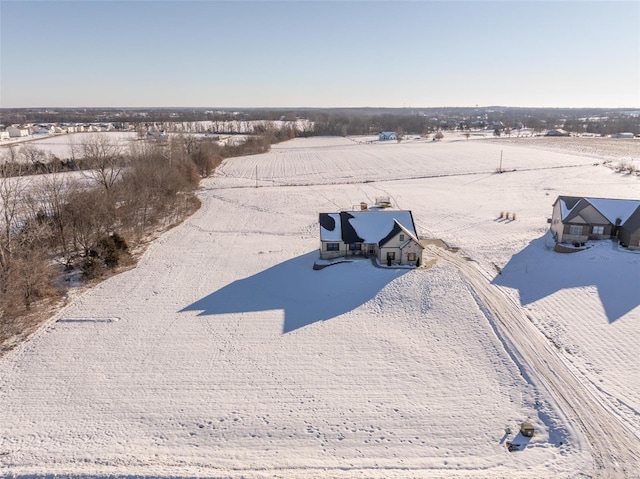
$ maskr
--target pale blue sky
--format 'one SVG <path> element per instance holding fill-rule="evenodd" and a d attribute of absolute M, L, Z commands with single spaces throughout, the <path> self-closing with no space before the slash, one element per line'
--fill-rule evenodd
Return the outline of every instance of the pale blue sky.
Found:
<path fill-rule="evenodd" d="M 241 107 L 421 107 L 493 105 L 544 107 L 640 107 L 640 2 L 635 1 L 352 1 L 231 1 L 0 1 L 0 107 L 150 106 Z"/>

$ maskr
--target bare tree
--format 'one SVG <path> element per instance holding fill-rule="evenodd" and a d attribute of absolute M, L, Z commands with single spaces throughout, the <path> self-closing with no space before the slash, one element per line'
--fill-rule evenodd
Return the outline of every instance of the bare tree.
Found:
<path fill-rule="evenodd" d="M 136 124 L 135 129 L 138 140 L 142 140 L 143 139 L 147 136 L 147 132 L 146 128 L 144 124 L 140 122 Z"/>
<path fill-rule="evenodd" d="M 120 178 L 125 164 L 121 145 L 112 141 L 104 134 L 98 134 L 90 137 L 83 145 L 83 156 L 89 167 L 88 174 L 92 178 L 108 192 Z"/>
<path fill-rule="evenodd" d="M 82 152 L 81 146 L 77 142 L 74 137 L 70 137 L 68 141 L 69 155 L 69 159 L 76 163 L 77 163 L 81 156 Z"/>
<path fill-rule="evenodd" d="M 46 170 L 47 154 L 43 151 L 30 144 L 23 144 L 20 150 L 20 156 L 22 161 L 28 166 L 31 171 L 36 173 L 40 173 Z"/>
<path fill-rule="evenodd" d="M 201 177 L 205 177 L 209 176 L 217 165 L 221 162 L 220 147 L 216 142 L 210 141 L 200 141 L 197 147 L 190 155 L 191 159 L 197 167 Z"/>
<path fill-rule="evenodd" d="M 37 221 L 25 224 L 20 232 L 16 237 L 16 247 L 13 253 L 13 258 L 7 273 L 10 289 L 5 296 L 3 308 L 11 310 L 21 306 L 29 310 L 34 302 L 54 294 L 53 284 L 55 272 L 49 260 L 50 255 L 48 251 L 46 242 L 48 231 L 46 224 Z"/>
<path fill-rule="evenodd" d="M 22 219 L 20 213 L 21 204 L 26 186 L 25 179 L 19 176 L 11 177 L 4 176 L 6 171 L 19 172 L 20 167 L 10 162 L 2 162 L 0 165 L 0 270 L 2 289 L 4 291 L 6 284 L 6 278 L 11 262 L 14 246 L 16 234 L 21 227 Z"/>
<path fill-rule="evenodd" d="M 4 150 L 8 152 L 8 157 L 6 160 L 2 160 L 4 164 L 5 163 L 17 163 L 18 159 L 18 150 L 15 144 L 10 144 L 6 150 Z"/>
<path fill-rule="evenodd" d="M 69 232 L 74 250 L 80 251 L 83 256 L 89 256 L 96 247 L 100 239 L 112 231 L 115 224 L 115 210 L 111 196 L 108 191 L 101 191 L 98 195 L 96 191 L 77 189 L 69 194 L 68 202 L 65 206 L 65 213 L 68 223 Z"/>
<path fill-rule="evenodd" d="M 69 220 L 66 207 L 69 199 L 70 192 L 77 188 L 75 181 L 70 179 L 68 175 L 53 173 L 55 174 L 45 175 L 42 184 L 36 193 L 39 197 L 39 202 L 44 214 L 48 218 L 57 251 L 61 256 L 66 266 L 70 262 L 73 252 L 70 248 Z"/>

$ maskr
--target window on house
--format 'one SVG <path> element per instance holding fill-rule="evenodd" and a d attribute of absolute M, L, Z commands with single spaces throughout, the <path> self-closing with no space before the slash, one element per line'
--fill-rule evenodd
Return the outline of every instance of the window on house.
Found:
<path fill-rule="evenodd" d="M 570 227 L 570 232 L 569 230 L 570 235 L 582 235 L 582 226 L 578 226 L 572 225 Z"/>
<path fill-rule="evenodd" d="M 395 260 L 395 252 L 387 252 L 387 260 Z"/>
<path fill-rule="evenodd" d="M 358 251 L 362 249 L 362 244 L 360 243 L 351 243 L 353 244 L 349 244 L 349 250 L 354 251 Z"/>
<path fill-rule="evenodd" d="M 416 259 L 416 253 L 408 253 L 408 261 L 415 261 Z"/>
<path fill-rule="evenodd" d="M 339 251 L 339 243 L 326 243 L 326 251 Z"/>
<path fill-rule="evenodd" d="M 400 234 L 399 237 L 399 241 L 403 241 L 405 240 L 405 236 L 404 234 Z"/>
<path fill-rule="evenodd" d="M 596 235 L 603 235 L 604 233 L 604 226 L 593 226 L 592 233 Z"/>

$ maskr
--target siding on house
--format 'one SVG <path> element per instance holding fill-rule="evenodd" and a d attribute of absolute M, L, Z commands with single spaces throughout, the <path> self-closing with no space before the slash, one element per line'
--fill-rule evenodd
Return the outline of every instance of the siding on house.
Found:
<path fill-rule="evenodd" d="M 581 243 L 591 240 L 598 240 L 616 237 L 625 245 L 632 249 L 640 248 L 640 200 L 634 200 L 599 198 L 588 198 L 565 196 L 559 196 L 553 206 L 550 230 L 558 243 Z"/>
<path fill-rule="evenodd" d="M 620 242 L 627 246 L 629 249 L 636 250 L 640 250 L 640 206 L 627 220 L 622 228 L 619 229 L 618 235 Z"/>

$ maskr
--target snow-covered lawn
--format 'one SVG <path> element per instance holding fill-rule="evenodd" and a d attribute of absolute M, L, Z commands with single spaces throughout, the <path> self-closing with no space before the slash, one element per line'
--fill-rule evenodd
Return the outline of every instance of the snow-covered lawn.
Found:
<path fill-rule="evenodd" d="M 201 211 L 152 244 L 137 268 L 106 281 L 75 300 L 35 336 L 0 359 L 0 475 L 72 474 L 89 476 L 130 475 L 216 477 L 476 477 L 585 477 L 597 466 L 587 437 L 539 370 L 514 345 L 532 338 L 508 336 L 482 299 L 487 292 L 527 316 L 535 344 L 549 344 L 559 362 L 601 409 L 599 419 L 635 432 L 633 439 L 640 447 L 640 362 L 634 348 L 640 340 L 640 256 L 604 242 L 576 254 L 561 255 L 548 248 L 547 220 L 557 195 L 639 197 L 640 179 L 615 173 L 590 157 L 485 141 L 397 142 L 367 144 L 344 138 L 309 138 L 275 145 L 269 154 L 226 160 L 214 177 L 203 182 Z M 412 210 L 420 237 L 439 238 L 461 250 L 450 254 L 487 279 L 480 295 L 463 269 L 439 258 L 433 267 L 415 270 L 376 268 L 367 260 L 343 263 L 314 271 L 318 242 L 318 213 L 347 209 L 388 195 L 396 208 Z M 525 419 L 533 423 L 537 434 L 529 441 L 519 436 L 522 451 L 509 452 L 505 446 Z M 516 221 L 499 220 L 500 212 L 516 213 Z M 502 153 L 503 174 L 496 174 Z"/>

